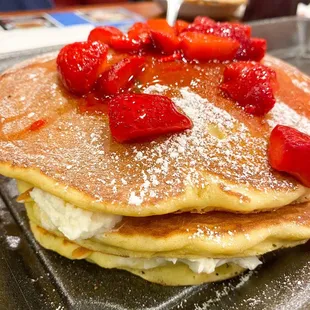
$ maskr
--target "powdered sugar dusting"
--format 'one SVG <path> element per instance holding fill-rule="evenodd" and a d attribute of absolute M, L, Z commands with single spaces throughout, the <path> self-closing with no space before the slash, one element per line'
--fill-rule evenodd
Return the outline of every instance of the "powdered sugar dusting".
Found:
<path fill-rule="evenodd" d="M 297 79 L 292 79 L 292 83 L 300 89 L 304 91 L 305 93 L 310 94 L 310 90 L 309 85 L 306 81 L 301 81 Z"/>
<path fill-rule="evenodd" d="M 193 121 L 193 128 L 181 133 L 161 137 L 151 142 L 128 144 L 117 144 L 111 136 L 107 117 L 79 113 L 76 108 L 78 101 L 65 94 L 58 81 L 55 69 L 48 70 L 43 66 L 25 68 L 17 77 L 13 74 L 3 79 L 0 85 L 0 115 L 6 120 L 11 117 L 12 111 L 21 111 L 25 114 L 21 121 L 15 120 L 24 128 L 36 119 L 41 118 L 43 110 L 52 121 L 48 121 L 48 126 L 20 140 L 0 142 L 1 159 L 22 167 L 37 167 L 43 173 L 69 186 L 85 192 L 97 202 L 123 203 L 134 206 L 139 214 L 143 203 L 155 204 L 183 193 L 187 186 L 193 186 L 198 190 L 207 188 L 210 183 L 219 185 L 224 178 L 235 184 L 243 184 L 263 190 L 274 189 L 292 189 L 295 185 L 270 169 L 266 153 L 268 137 L 254 137 L 247 127 L 224 110 L 217 107 L 211 102 L 192 91 L 190 87 L 181 87 L 174 94 L 172 100 Z M 170 87 L 166 85 L 155 84 L 146 88 L 142 92 L 166 94 Z M 22 104 L 15 98 L 8 98 L 8 89 L 19 98 L 23 96 L 28 105 Z M 41 80 L 40 91 L 32 91 L 34 78 Z M 14 127 L 14 122 L 9 122 L 5 125 L 7 131 Z M 6 108 L 9 99 L 11 109 Z M 18 84 L 14 83 L 13 79 L 19 79 Z M 244 201 L 240 194 L 240 205 Z M 33 111 L 32 106 L 39 110 Z"/>
<path fill-rule="evenodd" d="M 274 107 L 271 111 L 269 117 L 270 117 L 267 121 L 268 123 L 272 128 L 279 124 L 289 126 L 297 129 L 307 134 L 310 134 L 310 120 L 306 117 L 302 115 L 301 115 L 296 112 L 286 104 L 278 100 Z"/>

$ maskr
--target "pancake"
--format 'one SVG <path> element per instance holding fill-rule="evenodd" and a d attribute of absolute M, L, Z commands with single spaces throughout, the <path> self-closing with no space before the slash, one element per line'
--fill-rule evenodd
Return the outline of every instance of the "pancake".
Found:
<path fill-rule="evenodd" d="M 70 259 L 84 259 L 105 268 L 115 268 L 128 271 L 149 281 L 165 285 L 192 285 L 223 280 L 233 277 L 247 269 L 255 269 L 261 262 L 261 255 L 282 248 L 293 247 L 306 242 L 310 237 L 310 203 L 296 204 L 287 206 L 272 212 L 249 214 L 240 214 L 214 211 L 203 214 L 189 213 L 170 214 L 150 217 L 122 217 L 115 227 L 107 231 L 96 233 L 92 235 L 76 234 L 76 227 L 84 226 L 85 218 L 78 212 L 79 218 L 68 218 L 68 213 L 72 212 L 71 208 L 63 207 L 64 211 L 58 214 L 66 224 L 66 230 L 62 225 L 58 230 L 55 225 L 60 223 L 47 221 L 45 209 L 40 207 L 32 198 L 31 194 L 33 190 L 29 184 L 18 181 L 18 188 L 21 193 L 18 200 L 24 200 L 32 231 L 36 239 L 42 246 Z M 47 207 L 54 208 L 52 204 L 47 203 Z M 56 216 L 52 213 L 55 221 Z"/>
<path fill-rule="evenodd" d="M 58 78 L 54 59 L 55 55 L 38 58 L 5 72 L 0 78 L 0 173 L 27 182 L 76 206 L 87 210 L 118 215 L 140 217 L 164 214 L 180 211 L 205 212 L 215 210 L 222 210 L 245 213 L 279 208 L 294 202 L 308 201 L 309 190 L 292 177 L 275 171 L 269 166 L 266 152 L 270 131 L 277 123 L 288 124 L 310 134 L 309 78 L 286 64 L 268 56 L 264 62 L 277 71 L 280 87 L 275 108 L 264 118 L 249 116 L 233 102 L 223 96 L 218 87 L 222 77 L 223 64 L 203 64 L 197 65 L 174 63 L 149 64 L 136 86 L 144 93 L 160 93 L 168 96 L 191 118 L 194 128 L 182 133 L 159 138 L 151 142 L 124 144 L 118 144 L 111 137 L 106 115 L 93 115 L 79 112 L 78 107 L 83 101 L 65 90 Z M 29 126 L 38 119 L 46 120 L 46 126 L 35 132 L 28 130 Z"/>
<path fill-rule="evenodd" d="M 184 285 L 197 285 L 202 283 L 219 281 L 227 279 L 237 275 L 245 270 L 241 267 L 234 264 L 227 264 L 223 265 L 210 274 L 196 274 L 190 270 L 187 266 L 180 264 L 175 265 L 171 264 L 167 266 L 162 266 L 146 270 L 131 268 L 127 268 L 118 263 L 118 257 L 113 255 L 106 254 L 101 252 L 89 250 L 81 247 L 73 242 L 69 242 L 63 238 L 52 234 L 38 226 L 31 224 L 31 229 L 35 237 L 42 246 L 46 248 L 54 251 L 65 257 L 73 260 L 80 259 L 85 259 L 90 262 L 105 268 L 116 268 L 128 271 L 147 280 L 158 284 L 175 286 Z"/>
<path fill-rule="evenodd" d="M 306 241 L 310 238 L 310 203 L 303 203 L 284 207 L 276 211 L 256 214 L 238 214 L 214 211 L 205 214 L 185 213 L 138 218 L 134 217 L 123 217 L 122 221 L 112 230 L 95 236 L 90 239 L 76 239 L 75 242 L 86 248 L 115 255 L 150 258 L 159 257 L 204 258 L 202 257 L 222 258 L 244 256 L 256 256 L 283 247 L 290 247 Z M 58 230 L 46 228 L 40 218 L 40 212 L 36 204 L 26 203 L 27 212 L 28 216 L 33 223 L 48 230 L 53 234 L 64 237 L 63 233 Z"/>
<path fill-rule="evenodd" d="M 299 204 L 285 207 L 273 212 L 244 215 L 220 212 L 211 212 L 204 214 L 183 213 L 141 218 L 133 217 L 125 217 L 115 229 L 90 239 L 71 241 L 58 231 L 50 231 L 42 227 L 38 213 L 37 206 L 29 201 L 26 206 L 32 229 L 35 237 L 42 246 L 70 259 L 84 259 L 105 268 L 114 268 L 126 270 L 139 276 L 149 281 L 166 285 L 191 285 L 222 280 L 233 277 L 248 268 L 254 269 L 260 263 L 259 259 L 261 255 L 280 248 L 291 247 L 304 243 L 310 238 L 310 203 Z"/>

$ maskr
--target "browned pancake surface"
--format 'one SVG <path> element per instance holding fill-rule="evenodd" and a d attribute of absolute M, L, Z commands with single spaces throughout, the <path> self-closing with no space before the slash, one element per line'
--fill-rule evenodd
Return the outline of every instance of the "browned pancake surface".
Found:
<path fill-rule="evenodd" d="M 151 236 L 155 239 L 160 238 L 166 239 L 175 235 L 186 235 L 193 238 L 216 238 L 231 237 L 235 235 L 245 235 L 256 231 L 260 231 L 282 225 L 296 225 L 301 227 L 305 227 L 310 230 L 310 203 L 292 205 L 270 212 L 246 214 L 239 214 L 215 211 L 202 214 L 192 213 L 170 214 L 153 217 L 144 217 L 140 218 L 132 217 L 124 217 L 119 226 L 115 231 L 107 235 L 122 235 L 127 237 L 132 236 Z"/>
<path fill-rule="evenodd" d="M 7 167 L 2 172 L 21 179 L 40 187 L 39 177 L 29 173 L 21 174 L 21 170 L 35 169 L 56 183 L 48 189 L 58 196 L 56 188 L 58 184 L 81 193 L 96 204 L 104 206 L 102 210 L 113 213 L 113 204 L 130 211 L 122 213 L 147 215 L 166 213 L 159 205 L 169 199 L 175 198 L 180 200 L 185 189 L 191 187 L 198 200 L 202 197 L 202 193 L 212 183 L 218 184 L 219 191 L 241 200 L 239 204 L 252 202 L 247 196 L 236 192 L 229 185 L 243 186 L 247 191 L 274 193 L 295 191 L 301 185 L 291 177 L 272 170 L 268 163 L 266 150 L 271 127 L 268 123 L 270 115 L 265 118 L 249 116 L 233 102 L 223 96 L 218 87 L 222 77 L 223 64 L 207 64 L 199 66 L 180 64 L 162 64 L 155 67 L 149 66 L 140 80 L 140 89 L 144 90 L 150 86 L 155 85 L 151 91 L 156 93 L 157 90 L 173 99 L 182 110 L 192 119 L 194 126 L 192 130 L 180 134 L 162 137 L 150 142 L 127 144 L 117 144 L 111 136 L 106 115 L 91 115 L 79 112 L 77 107 L 81 103 L 81 99 L 69 94 L 62 86 L 57 76 L 55 59 L 31 63 L 23 67 L 4 74 L 0 77 L 0 162 Z M 280 84 L 278 99 L 304 117 L 310 116 L 309 93 L 291 82 L 290 73 L 284 73 L 289 66 L 269 58 L 268 63 L 277 68 Z M 40 119 L 47 120 L 47 126 L 33 133 L 27 129 L 33 122 Z M 294 79 L 303 84 L 305 90 L 309 85 L 309 79 L 299 73 L 294 72 Z M 63 198 L 70 199 L 63 194 L 58 194 Z M 191 209 L 196 201 L 190 201 Z M 171 207 L 167 212 L 176 211 Z M 147 205 L 148 211 L 142 209 Z"/>

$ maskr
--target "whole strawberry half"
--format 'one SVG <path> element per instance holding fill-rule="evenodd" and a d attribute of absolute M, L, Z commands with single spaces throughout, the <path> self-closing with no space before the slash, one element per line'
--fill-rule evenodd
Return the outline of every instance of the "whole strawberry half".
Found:
<path fill-rule="evenodd" d="M 128 36 L 123 35 L 121 36 L 113 36 L 110 41 L 110 46 L 115 50 L 121 52 L 133 54 L 139 53 L 143 49 L 144 45 L 141 40 L 137 40 L 129 38 Z"/>
<path fill-rule="evenodd" d="M 109 122 L 111 133 L 115 140 L 120 143 L 142 140 L 156 137 L 163 134 L 179 132 L 191 128 L 192 126 L 191 120 L 186 116 L 178 111 L 172 101 L 167 97 L 159 95 L 139 94 L 124 94 L 113 97 L 108 104 L 108 108 Z"/>
<path fill-rule="evenodd" d="M 238 42 L 229 38 L 223 38 L 212 35 L 194 32 L 186 32 L 181 35 L 181 48 L 183 52 L 185 57 L 190 60 L 199 60 L 204 61 L 215 60 L 224 61 L 229 60 L 233 60 L 235 57 L 240 45 Z"/>
<path fill-rule="evenodd" d="M 108 49 L 107 45 L 102 44 L 98 42 L 75 42 L 77 43 L 69 44 L 62 48 L 57 57 L 57 68 L 60 78 L 67 89 L 72 92 L 78 95 L 84 95 L 92 89 L 97 79 L 101 72 L 102 66 L 107 57 Z"/>
<path fill-rule="evenodd" d="M 107 70 L 103 72 L 97 83 L 97 88 L 98 92 L 102 95 L 114 95 L 121 91 L 129 87 L 131 83 L 133 83 L 138 74 L 142 71 L 145 63 L 145 57 L 133 56 L 124 59 L 112 66 Z"/>
<path fill-rule="evenodd" d="M 177 35 L 176 34 L 176 30 L 168 24 L 166 20 L 164 19 L 152 19 L 147 21 L 147 24 L 150 30 L 151 36 L 153 41 L 156 48 L 163 53 L 168 55 L 172 54 L 178 49 L 180 45 L 180 41 Z"/>
<path fill-rule="evenodd" d="M 177 20 L 174 27 L 175 32 L 177 35 L 181 34 L 183 30 L 187 28 L 190 24 L 188 22 L 181 20 Z"/>
<path fill-rule="evenodd" d="M 92 41 L 98 41 L 105 44 L 110 44 L 112 37 L 116 37 L 123 36 L 123 35 L 122 31 L 115 27 L 111 26 L 105 26 L 101 27 L 97 27 L 93 29 L 90 33 L 88 37 L 88 41 L 94 42 Z"/>
<path fill-rule="evenodd" d="M 182 32 L 196 32 L 204 34 L 218 36 L 216 37 L 229 38 L 239 42 L 239 48 L 236 54 L 235 59 L 242 60 L 247 60 L 260 61 L 264 56 L 266 52 L 266 40 L 262 39 L 255 38 L 251 38 L 251 27 L 247 25 L 235 23 L 228 23 L 216 22 L 206 17 L 199 17 L 199 16 L 195 18 L 194 22 L 187 27 L 182 30 Z"/>
<path fill-rule="evenodd" d="M 247 113 L 257 116 L 263 116 L 269 112 L 273 108 L 275 103 L 274 92 L 277 88 L 276 74 L 274 70 L 258 63 L 244 62 L 240 62 L 236 63 L 233 63 L 227 66 L 224 71 L 224 80 L 220 87 L 229 97 L 236 101 L 239 106 L 243 107 Z"/>
<path fill-rule="evenodd" d="M 310 136 L 295 129 L 287 126 L 277 125 L 272 131 L 270 136 L 268 152 L 269 162 L 272 167 L 273 168 L 280 171 L 286 172 L 294 176 L 304 184 L 305 186 L 310 187 L 310 167 L 309 163 L 310 153 Z"/>
<path fill-rule="evenodd" d="M 151 45 L 152 43 L 150 32 L 150 30 L 147 24 L 139 22 L 138 22 L 132 25 L 131 27 L 128 31 L 128 38 L 132 39 L 130 40 L 141 41 L 143 45 Z"/>

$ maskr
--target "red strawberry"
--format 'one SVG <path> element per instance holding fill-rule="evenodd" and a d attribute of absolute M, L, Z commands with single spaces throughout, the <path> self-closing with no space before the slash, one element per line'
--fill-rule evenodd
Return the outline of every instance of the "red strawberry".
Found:
<path fill-rule="evenodd" d="M 247 62 L 240 62 L 228 65 L 224 71 L 224 81 L 220 87 L 227 95 L 238 103 L 248 113 L 258 116 L 262 116 L 268 113 L 273 107 L 275 103 L 275 99 L 273 93 L 277 88 L 276 73 L 272 69 L 260 64 Z"/>
<path fill-rule="evenodd" d="M 93 29 L 90 33 L 88 37 L 88 41 L 97 41 L 110 45 L 111 38 L 117 36 L 115 37 L 123 36 L 123 33 L 118 28 L 110 26 L 105 26 L 103 27 L 97 27 Z"/>
<path fill-rule="evenodd" d="M 208 18 L 202 17 L 197 17 L 193 23 L 183 30 L 183 32 L 197 32 L 205 34 L 214 35 L 219 37 L 228 38 L 239 42 L 240 46 L 238 51 L 236 55 L 236 59 L 241 60 L 252 60 L 257 61 L 261 60 L 264 56 L 266 51 L 266 41 L 263 39 L 254 38 L 250 39 L 251 31 L 251 26 L 235 23 L 222 23 L 218 22 L 216 23 Z"/>
<path fill-rule="evenodd" d="M 228 82 L 232 80 L 238 79 L 241 75 L 241 77 L 245 77 L 249 70 L 255 70 L 258 79 L 269 81 L 274 92 L 278 89 L 278 85 L 276 73 L 274 70 L 266 66 L 252 62 L 244 62 L 240 61 L 226 66 L 224 72 L 224 82 Z"/>
<path fill-rule="evenodd" d="M 197 16 L 194 20 L 193 24 L 206 25 L 213 25 L 217 23 L 213 20 L 205 16 Z"/>
<path fill-rule="evenodd" d="M 186 58 L 190 60 L 194 60 L 193 59 L 206 61 L 213 60 L 225 61 L 226 60 L 233 60 L 239 47 L 239 42 L 226 38 L 222 38 L 211 35 L 206 35 L 201 33 L 191 32 L 186 32 L 181 35 L 181 48 Z"/>
<path fill-rule="evenodd" d="M 141 50 L 142 44 L 143 42 L 138 37 L 137 39 L 125 36 L 120 30 L 114 27 L 110 26 L 105 26 L 103 27 L 98 27 L 92 30 L 89 35 L 88 41 L 99 41 L 107 44 L 117 51 L 126 52 L 137 52 Z"/>
<path fill-rule="evenodd" d="M 310 167 L 309 163 L 310 153 L 310 136 L 295 129 L 287 126 L 278 125 L 272 130 L 270 138 L 268 153 L 270 166 L 275 169 L 281 171 L 291 174 L 301 181 L 305 186 L 310 187 Z"/>
<path fill-rule="evenodd" d="M 137 23 L 135 23 L 128 31 L 128 35 L 129 39 L 135 40 L 137 41 L 141 41 L 144 45 L 148 45 L 152 43 L 150 32 L 150 30 L 147 24 L 139 22 Z"/>
<path fill-rule="evenodd" d="M 180 51 L 179 50 L 175 51 L 172 55 L 164 56 L 157 59 L 161 62 L 171 62 L 176 60 L 180 60 L 182 59 L 182 55 Z"/>
<path fill-rule="evenodd" d="M 46 124 L 46 120 L 42 119 L 40 119 L 36 121 L 31 124 L 29 128 L 30 131 L 36 131 L 45 126 Z"/>
<path fill-rule="evenodd" d="M 175 29 L 169 25 L 165 19 L 152 19 L 147 21 L 147 25 L 149 26 L 151 34 L 152 39 L 156 47 L 161 51 L 166 54 L 171 54 L 179 48 L 180 43 L 179 39 L 176 34 Z"/>
<path fill-rule="evenodd" d="M 214 34 L 223 37 L 228 37 L 232 39 L 236 40 L 241 44 L 236 56 L 236 59 L 241 60 L 249 60 L 260 61 L 264 57 L 266 50 L 266 40 L 262 39 L 254 38 L 250 38 L 251 28 L 250 26 L 243 25 L 239 24 L 223 23 L 218 23 L 218 28 L 216 29 Z"/>
<path fill-rule="evenodd" d="M 82 95 L 90 91 L 94 85 L 102 69 L 102 64 L 106 61 L 108 50 L 107 46 L 98 42 L 75 42 L 77 43 L 69 44 L 62 48 L 57 57 L 57 68 L 60 78 L 67 89 L 75 94 Z"/>
<path fill-rule="evenodd" d="M 120 36 L 113 36 L 110 41 L 110 46 L 117 51 L 129 53 L 135 53 L 139 52 L 143 48 L 143 44 L 141 41 L 137 41 L 133 39 L 131 39 L 124 35 Z"/>
<path fill-rule="evenodd" d="M 188 22 L 181 20 L 177 20 L 175 26 L 174 25 L 175 31 L 175 33 L 178 35 L 183 32 L 183 30 L 187 28 L 190 24 Z"/>
<path fill-rule="evenodd" d="M 235 23 L 231 23 L 229 24 L 233 26 L 232 27 L 236 29 L 237 28 L 238 28 L 242 29 L 247 36 L 248 37 L 250 38 L 251 36 L 252 30 L 251 26 L 245 24 Z"/>
<path fill-rule="evenodd" d="M 130 57 L 124 59 L 112 66 L 106 71 L 102 74 L 97 83 L 97 89 L 101 95 L 114 95 L 123 90 L 129 87 L 129 85 L 133 82 L 135 77 L 141 72 L 144 66 L 145 62 L 145 57 L 134 56 Z"/>
<path fill-rule="evenodd" d="M 251 38 L 247 54 L 248 59 L 254 60 L 255 61 L 259 61 L 265 56 L 267 47 L 267 44 L 265 39 L 257 38 Z"/>
<path fill-rule="evenodd" d="M 132 141 L 143 140 L 147 138 L 152 138 L 169 133 L 173 133 L 182 131 L 191 128 L 192 124 L 189 118 L 177 110 L 173 102 L 167 97 L 159 95 L 135 94 L 124 94 L 114 97 L 109 101 L 108 108 L 110 127 L 111 133 L 115 140 L 120 143 Z"/>

